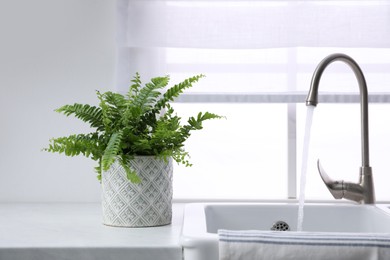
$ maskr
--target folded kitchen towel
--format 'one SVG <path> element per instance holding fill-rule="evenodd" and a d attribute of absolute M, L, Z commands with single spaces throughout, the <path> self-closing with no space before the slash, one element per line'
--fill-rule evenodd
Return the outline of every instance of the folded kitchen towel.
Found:
<path fill-rule="evenodd" d="M 308 232 L 278 231 L 266 231 L 246 230 L 244 231 L 218 230 L 219 242 L 219 260 L 307 260 L 390 260 L 390 234 L 345 233 Z"/>

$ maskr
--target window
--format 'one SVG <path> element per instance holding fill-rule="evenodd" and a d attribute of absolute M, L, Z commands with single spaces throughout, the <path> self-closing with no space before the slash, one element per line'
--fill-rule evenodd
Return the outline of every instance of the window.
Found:
<path fill-rule="evenodd" d="M 387 191 L 386 155 L 390 145 L 390 124 L 386 123 L 386 118 L 390 111 L 390 37 L 388 33 L 390 25 L 390 1 L 224 1 L 220 0 L 208 1 L 140 1 L 124 0 L 119 2 L 118 61 L 118 86 L 127 86 L 131 72 L 139 71 L 145 78 L 168 73 L 173 83 L 199 73 L 208 76 L 197 84 L 177 101 L 174 106 L 183 119 L 199 111 L 205 110 L 224 115 L 229 119 L 209 123 L 199 134 L 195 132 L 187 144 L 187 148 L 192 156 L 193 168 L 176 167 L 174 177 L 174 195 L 176 199 L 246 199 L 251 200 L 296 198 L 298 192 L 305 109 L 304 101 L 309 87 L 312 74 L 318 63 L 329 54 L 339 52 L 349 55 L 359 63 L 366 77 L 370 99 L 370 143 L 371 161 L 378 200 L 390 200 L 390 195 Z M 309 162 L 306 199 L 332 199 L 316 170 L 316 159 L 320 157 L 324 167 L 332 178 L 357 182 L 360 164 L 360 114 L 356 79 L 348 66 L 341 63 L 335 63 L 328 67 L 321 80 L 320 93 L 320 103 L 315 110 Z"/>

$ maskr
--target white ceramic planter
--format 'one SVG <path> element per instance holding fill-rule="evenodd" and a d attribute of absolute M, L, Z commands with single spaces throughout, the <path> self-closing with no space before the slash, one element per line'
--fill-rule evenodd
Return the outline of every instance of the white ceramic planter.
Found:
<path fill-rule="evenodd" d="M 163 160 L 157 159 L 152 156 L 138 156 L 131 162 L 130 167 L 136 171 L 141 179 L 141 184 L 133 184 L 127 179 L 125 170 L 116 161 L 108 171 L 102 173 L 102 197 L 103 223 L 110 226 L 129 227 L 146 227 L 166 225 L 171 223 L 172 215 L 172 159 L 169 159 L 168 163 Z"/>

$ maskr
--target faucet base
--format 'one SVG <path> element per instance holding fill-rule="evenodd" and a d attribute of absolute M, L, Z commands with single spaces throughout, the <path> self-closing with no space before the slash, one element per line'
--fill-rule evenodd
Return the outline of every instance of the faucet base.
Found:
<path fill-rule="evenodd" d="M 364 204 L 375 204 L 375 193 L 374 189 L 372 172 L 372 168 L 368 166 L 364 167 L 360 167 L 360 184 L 363 189 L 363 198 L 364 198 L 362 202 Z"/>
<path fill-rule="evenodd" d="M 319 159 L 317 162 L 317 166 L 321 177 L 330 192 L 335 199 L 343 199 L 343 198 L 354 201 L 358 203 L 365 204 L 374 204 L 375 200 L 374 191 L 371 167 L 361 167 L 360 172 L 360 179 L 359 183 L 355 183 L 340 181 L 335 181 L 330 178 L 321 165 Z"/>

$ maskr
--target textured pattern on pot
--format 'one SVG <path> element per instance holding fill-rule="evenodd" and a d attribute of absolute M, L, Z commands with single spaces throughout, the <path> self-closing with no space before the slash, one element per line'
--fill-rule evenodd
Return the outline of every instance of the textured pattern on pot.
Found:
<path fill-rule="evenodd" d="M 141 183 L 137 184 L 132 183 L 127 179 L 125 170 L 121 167 L 119 163 L 115 162 L 108 171 L 103 172 L 102 177 L 102 198 L 103 222 L 105 225 L 125 227 L 145 227 L 166 225 L 171 223 L 172 215 L 172 160 L 171 158 L 166 162 L 151 156 L 138 156 L 131 160 L 130 167 L 135 170 L 141 179 Z"/>

